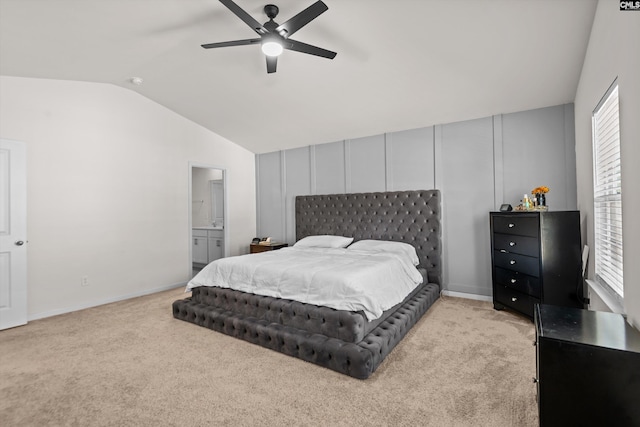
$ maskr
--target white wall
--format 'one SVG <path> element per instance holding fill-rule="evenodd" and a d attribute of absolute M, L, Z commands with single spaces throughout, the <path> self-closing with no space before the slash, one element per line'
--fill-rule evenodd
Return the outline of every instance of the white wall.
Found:
<path fill-rule="evenodd" d="M 250 240 L 255 234 L 255 165 L 254 154 L 132 91 L 106 84 L 9 77 L 1 76 L 0 81 L 0 137 L 25 142 L 27 147 L 28 214 L 28 311 L 30 320 L 171 287 L 188 280 L 190 271 L 189 256 L 190 235 L 188 197 L 189 161 L 214 165 L 227 169 L 230 254 L 247 253 Z M 81 287 L 81 276 L 89 277 L 89 286 Z"/>
<path fill-rule="evenodd" d="M 620 132 L 622 159 L 624 268 L 624 305 L 630 321 L 636 328 L 640 328 L 640 249 L 640 222 L 636 219 L 640 210 L 640 169 L 637 165 L 640 155 L 640 11 L 619 11 L 619 2 L 614 0 L 600 0 L 597 9 L 575 101 L 576 157 L 577 164 L 578 206 L 583 218 L 583 228 L 586 232 L 586 242 L 592 249 L 594 240 L 593 223 L 593 192 L 591 116 L 593 110 L 614 79 L 618 77 L 620 108 Z M 589 277 L 593 277 L 593 262 L 590 262 Z"/>

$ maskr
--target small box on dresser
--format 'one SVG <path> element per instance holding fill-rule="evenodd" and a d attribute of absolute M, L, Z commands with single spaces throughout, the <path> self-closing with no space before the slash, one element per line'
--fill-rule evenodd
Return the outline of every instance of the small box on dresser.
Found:
<path fill-rule="evenodd" d="M 540 426 L 590 426 L 625 427 L 640 426 L 640 405 L 638 401 L 640 394 L 640 332 L 630 326 L 620 314 L 538 304 L 535 309 L 536 347 L 536 381 Z"/>
<path fill-rule="evenodd" d="M 582 297 L 581 252 L 580 216 L 578 211 L 567 211 L 537 212 L 490 212 L 490 223 L 492 259 L 493 295 L 494 308 L 500 310 L 506 308 L 519 312 L 533 319 L 534 304 L 541 303 L 580 308 L 583 306 L 578 296 Z"/>

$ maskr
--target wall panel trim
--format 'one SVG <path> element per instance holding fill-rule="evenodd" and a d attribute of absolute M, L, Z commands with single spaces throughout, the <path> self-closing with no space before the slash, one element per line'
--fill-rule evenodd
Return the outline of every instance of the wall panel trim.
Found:
<path fill-rule="evenodd" d="M 493 139 L 494 159 L 493 163 L 494 175 L 494 209 L 497 209 L 500 205 L 504 203 L 504 173 L 503 166 L 504 162 L 503 157 L 503 142 L 502 115 L 493 115 Z"/>
<path fill-rule="evenodd" d="M 389 133 L 384 133 L 385 161 L 385 191 L 394 191 L 393 177 L 392 160 L 392 155 L 393 136 Z"/>
<path fill-rule="evenodd" d="M 564 182 L 565 186 L 565 194 L 574 197 L 568 207 L 573 209 L 577 209 L 577 186 L 576 165 L 575 161 L 576 157 L 575 130 L 574 104 L 565 104 L 563 107 L 564 129 L 565 159 L 565 178 Z"/>
<path fill-rule="evenodd" d="M 443 189 L 443 174 L 440 167 L 438 166 L 442 164 L 442 125 L 434 125 L 433 128 L 433 138 L 434 142 L 433 146 L 434 150 L 434 181 L 436 189 Z"/>
<path fill-rule="evenodd" d="M 260 169 L 260 165 L 261 155 L 256 153 L 255 158 L 256 172 L 255 176 L 256 200 L 256 234 L 261 235 L 260 225 L 261 211 L 260 205 L 259 201 L 261 200 L 261 190 L 262 186 L 260 184 L 260 175 L 261 177 Z"/>
<path fill-rule="evenodd" d="M 442 142 L 443 138 L 443 125 L 433 125 L 433 138 L 434 160 L 434 188 L 439 189 L 442 196 L 441 200 L 442 220 L 441 224 L 442 236 L 442 251 L 443 255 L 442 262 L 442 289 L 448 289 L 448 271 L 449 267 L 447 237 L 447 218 L 446 189 L 444 181 L 444 174 L 440 166 L 443 162 Z"/>
<path fill-rule="evenodd" d="M 351 176 L 352 172 L 351 161 L 351 140 L 343 140 L 344 160 L 344 180 L 345 180 L 344 184 L 345 192 L 350 194 L 351 190 Z"/>
<path fill-rule="evenodd" d="M 315 195 L 317 192 L 316 179 L 317 181 L 316 166 L 316 154 L 315 145 L 309 147 L 309 159 L 310 181 L 310 194 Z"/>
<path fill-rule="evenodd" d="M 287 197 L 286 174 L 286 158 L 285 151 L 281 149 L 280 154 L 280 163 L 281 175 L 280 173 L 281 191 L 280 195 L 281 197 L 280 206 L 281 214 L 281 227 L 284 239 L 287 239 L 287 223 L 286 219 L 287 213 Z"/>

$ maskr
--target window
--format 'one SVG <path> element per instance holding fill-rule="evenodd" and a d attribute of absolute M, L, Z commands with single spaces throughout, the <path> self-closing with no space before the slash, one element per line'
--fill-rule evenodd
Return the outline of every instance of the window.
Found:
<path fill-rule="evenodd" d="M 623 282 L 623 251 L 621 179 L 619 118 L 618 86 L 616 80 L 609 89 L 594 111 L 592 119 L 593 133 L 594 165 L 594 217 L 595 239 L 594 245 L 595 263 L 595 281 L 614 291 L 621 299 L 624 295 Z"/>

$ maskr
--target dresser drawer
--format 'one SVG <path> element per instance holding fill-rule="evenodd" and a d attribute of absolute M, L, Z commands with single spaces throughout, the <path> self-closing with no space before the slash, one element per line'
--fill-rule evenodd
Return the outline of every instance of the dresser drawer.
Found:
<path fill-rule="evenodd" d="M 529 316 L 533 318 L 534 305 L 540 303 L 540 299 L 528 295 L 514 290 L 505 286 L 497 285 L 496 284 L 495 289 L 494 301 L 509 307 Z"/>
<path fill-rule="evenodd" d="M 493 237 L 494 249 L 497 250 L 504 250 L 508 252 L 526 255 L 536 257 L 539 255 L 538 239 L 534 237 L 495 233 Z"/>
<path fill-rule="evenodd" d="M 527 236 L 538 238 L 538 216 L 523 216 L 527 214 L 517 214 L 515 215 L 502 216 L 498 215 L 493 216 L 493 232 L 496 233 Z"/>
<path fill-rule="evenodd" d="M 537 277 L 531 276 L 518 272 L 496 267 L 495 270 L 495 283 L 519 291 L 537 298 L 541 298 L 540 285 L 540 279 Z"/>
<path fill-rule="evenodd" d="M 539 277 L 539 258 L 499 251 L 495 250 L 494 253 L 494 265 L 497 267 L 501 267 L 512 271 L 519 272 L 532 276 Z"/>

